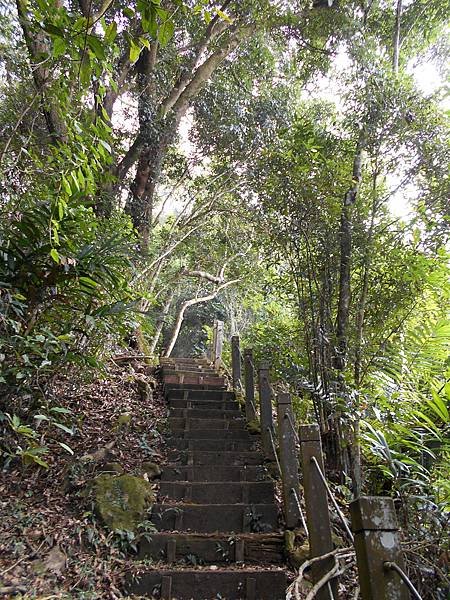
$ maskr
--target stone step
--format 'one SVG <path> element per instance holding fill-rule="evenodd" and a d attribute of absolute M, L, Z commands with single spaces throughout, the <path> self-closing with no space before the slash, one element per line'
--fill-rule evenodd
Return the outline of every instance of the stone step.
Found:
<path fill-rule="evenodd" d="M 172 449 L 179 450 L 208 451 L 212 452 L 223 451 L 251 451 L 257 449 L 254 439 L 220 439 L 213 439 L 207 438 L 205 439 L 167 438 L 166 443 L 167 447 Z M 227 432 L 228 435 L 235 432 Z"/>
<path fill-rule="evenodd" d="M 177 462 L 181 465 L 200 465 L 205 466 L 209 465 L 224 466 L 226 465 L 231 466 L 261 465 L 263 462 L 263 457 L 261 453 L 256 451 L 242 452 L 225 451 L 221 452 L 193 451 L 185 451 L 169 450 L 167 459 L 171 462 Z"/>
<path fill-rule="evenodd" d="M 206 375 L 216 377 L 220 376 L 218 372 L 211 368 L 207 368 L 201 365 L 196 366 L 194 365 L 191 366 L 187 365 L 182 366 L 180 365 L 167 365 L 162 367 L 161 371 L 164 377 L 168 375 L 177 375 L 181 374 L 186 375 L 201 375 L 205 376 Z"/>
<path fill-rule="evenodd" d="M 218 429 L 191 429 L 193 430 L 178 429 L 172 430 L 171 431 L 173 438 L 184 439 L 212 439 L 212 438 L 224 440 L 238 439 L 246 441 L 252 440 L 252 438 L 247 430 L 241 429 L 232 430 Z"/>
<path fill-rule="evenodd" d="M 160 357 L 160 365 L 167 364 L 207 364 L 207 365 L 211 364 L 209 360 L 206 357 L 203 356 L 199 357 Z"/>
<path fill-rule="evenodd" d="M 285 573 L 281 570 L 271 569 L 263 570 L 249 569 L 221 570 L 213 571 L 208 569 L 200 570 L 174 570 L 167 569 L 163 570 L 151 570 L 129 579 L 127 590 L 128 594 L 142 595 L 163 600 L 212 600 L 216 599 L 227 600 L 284 600 L 287 581 Z"/>
<path fill-rule="evenodd" d="M 196 402 L 201 401 L 235 401 L 235 396 L 234 392 L 223 390 L 211 389 L 213 390 L 189 389 L 190 388 L 185 389 L 173 388 L 166 391 L 166 396 L 171 400 L 177 399 L 178 400 L 192 400 Z"/>
<path fill-rule="evenodd" d="M 195 388 L 195 386 L 212 387 L 220 388 L 225 387 L 225 381 L 224 377 L 216 376 L 217 375 L 211 376 L 206 375 L 204 376 L 195 374 L 189 375 L 184 375 L 181 373 L 177 374 L 164 376 L 163 380 L 164 386 L 173 385 L 183 385 L 184 387 Z"/>
<path fill-rule="evenodd" d="M 227 481 L 231 482 L 246 481 L 264 481 L 270 478 L 267 471 L 262 465 L 243 466 L 215 465 L 188 465 L 166 464 L 162 469 L 161 481 L 191 481 L 218 482 Z"/>
<path fill-rule="evenodd" d="M 270 481 L 264 481 L 262 482 L 199 482 L 195 483 L 179 482 L 161 482 L 159 492 L 159 496 L 173 500 L 201 504 L 223 504 L 225 498 L 228 505 L 233 503 L 244 504 L 266 504 L 275 502 L 274 493 L 274 484 Z"/>
<path fill-rule="evenodd" d="M 187 418 L 169 417 L 168 424 L 171 430 L 189 430 L 200 429 L 233 430 L 246 430 L 246 422 L 244 418 L 217 419 Z"/>
<path fill-rule="evenodd" d="M 227 391 L 225 383 L 218 385 L 217 382 L 220 380 L 216 380 L 216 383 L 211 384 L 184 384 L 169 382 L 164 382 L 164 392 L 166 396 L 173 390 L 180 391 L 186 391 L 188 390 L 194 393 L 198 391 Z"/>
<path fill-rule="evenodd" d="M 170 408 L 169 417 L 173 418 L 196 419 L 238 419 L 243 418 L 243 414 L 240 409 L 227 410 L 212 408 L 200 408 L 194 407 L 190 408 L 187 407 L 183 408 Z"/>
<path fill-rule="evenodd" d="M 235 412 L 240 409 L 238 402 L 227 400 L 205 400 L 201 399 L 197 400 L 192 399 L 170 398 L 168 400 L 168 405 L 170 409 L 180 409 L 182 410 L 191 408 L 199 410 L 203 409 L 208 410 L 218 410 Z"/>
<path fill-rule="evenodd" d="M 276 504 L 215 504 L 157 503 L 152 506 L 150 519 L 158 531 L 191 531 L 197 533 L 232 532 L 249 532 L 253 533 L 275 531 L 278 527 L 278 516 Z"/>
<path fill-rule="evenodd" d="M 282 564 L 284 560 L 284 535 L 277 533 L 251 533 L 232 536 L 221 534 L 188 534 L 164 532 L 160 532 L 151 534 L 151 539 L 142 539 L 139 545 L 139 559 L 151 558 L 155 560 L 163 560 L 169 564 L 182 561 L 189 564 L 226 564 L 242 562 L 246 564 Z"/>

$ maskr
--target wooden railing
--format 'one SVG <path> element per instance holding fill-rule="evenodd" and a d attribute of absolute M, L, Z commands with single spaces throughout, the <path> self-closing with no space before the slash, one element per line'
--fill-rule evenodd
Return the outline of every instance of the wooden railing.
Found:
<path fill-rule="evenodd" d="M 319 427 L 314 424 L 303 424 L 296 427 L 290 393 L 276 393 L 270 383 L 270 363 L 264 360 L 255 368 L 252 349 L 246 349 L 241 355 L 238 336 L 233 336 L 231 343 L 232 367 L 230 377 L 234 390 L 243 392 L 245 400 L 245 412 L 247 420 L 252 422 L 259 419 L 263 448 L 266 460 L 276 463 L 282 483 L 284 516 L 287 530 L 303 527 L 309 539 L 310 561 L 299 569 L 299 577 L 290 588 L 288 597 L 299 598 L 298 583 L 304 572 L 306 566 L 310 566 L 314 585 L 306 599 L 329 600 L 338 600 L 338 576 L 342 571 L 339 560 L 356 554 L 361 600 L 407 600 L 412 597 L 420 600 L 420 596 L 406 575 L 396 514 L 393 499 L 386 497 L 359 497 L 350 503 L 351 529 L 341 510 L 326 479 Z M 333 544 L 329 504 L 334 506 L 337 516 L 341 520 L 349 542 L 349 548 L 335 549 Z M 218 367 L 221 363 L 221 351 L 223 343 L 223 324 L 216 325 L 211 361 Z M 255 378 L 259 394 L 259 418 L 255 399 Z M 303 513 L 299 471 L 302 476 L 303 497 L 306 517 Z M 273 412 L 274 400 L 277 408 L 277 424 L 274 423 Z"/>

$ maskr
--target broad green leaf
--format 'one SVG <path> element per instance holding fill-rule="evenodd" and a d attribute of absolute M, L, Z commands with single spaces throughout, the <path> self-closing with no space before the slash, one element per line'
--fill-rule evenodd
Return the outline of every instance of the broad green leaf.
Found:
<path fill-rule="evenodd" d="M 64 54 L 67 49 L 67 44 L 65 40 L 61 37 L 55 37 L 53 41 L 53 55 L 56 59 L 57 58 Z"/>
<path fill-rule="evenodd" d="M 105 40 L 108 44 L 112 44 L 114 41 L 117 35 L 117 23 L 113 20 L 107 28 L 105 34 Z"/>
<path fill-rule="evenodd" d="M 158 40 L 162 47 L 166 46 L 167 44 L 173 36 L 175 27 L 173 21 L 167 20 L 159 27 L 157 37 L 158 35 Z"/>
<path fill-rule="evenodd" d="M 60 257 L 58 251 L 54 248 L 53 247 L 50 251 L 50 255 L 53 260 L 57 263 L 61 262 L 60 261 Z"/>
<path fill-rule="evenodd" d="M 105 49 L 100 39 L 93 35 L 89 35 L 85 37 L 89 47 L 98 59 L 102 60 L 106 59 Z"/>
<path fill-rule="evenodd" d="M 43 27 L 45 31 L 46 31 L 52 35 L 59 37 L 64 37 L 64 31 L 60 28 L 52 24 L 53 23 L 46 22 Z"/>
<path fill-rule="evenodd" d="M 131 40 L 130 45 L 130 49 L 129 53 L 130 61 L 133 63 L 137 61 L 139 57 L 141 50 L 141 46 L 135 43 L 135 41 Z"/>

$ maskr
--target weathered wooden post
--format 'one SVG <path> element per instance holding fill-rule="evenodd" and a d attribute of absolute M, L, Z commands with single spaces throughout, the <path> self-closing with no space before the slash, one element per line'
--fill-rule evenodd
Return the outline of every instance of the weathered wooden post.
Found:
<path fill-rule="evenodd" d="M 260 418 L 262 442 L 265 456 L 271 460 L 275 459 L 274 451 L 272 442 L 274 429 L 273 425 L 272 406 L 272 393 L 269 376 L 270 363 L 267 361 L 263 361 L 259 364 L 258 375 L 260 405 Z"/>
<path fill-rule="evenodd" d="M 352 527 L 355 537 L 354 542 L 355 546 L 362 600 L 409 600 L 410 596 L 408 588 L 394 569 L 387 568 L 386 563 L 393 563 L 404 572 L 404 567 L 399 535 L 399 529 L 393 499 L 384 497 L 360 497 L 350 504 Z"/>
<path fill-rule="evenodd" d="M 232 369 L 233 389 L 238 390 L 241 386 L 241 365 L 240 344 L 240 340 L 238 335 L 234 335 L 231 339 L 231 349 L 232 365 Z"/>
<path fill-rule="evenodd" d="M 282 476 L 285 518 L 287 528 L 296 528 L 301 522 L 301 518 L 298 503 L 300 496 L 298 470 L 298 464 L 295 440 L 295 436 L 291 397 L 289 393 L 279 393 L 277 399 L 278 435 L 279 439 L 280 461 Z"/>
<path fill-rule="evenodd" d="M 244 349 L 244 370 L 245 392 L 245 409 L 247 422 L 256 421 L 255 399 L 254 378 L 253 352 L 252 349 Z"/>
<path fill-rule="evenodd" d="M 323 474 L 324 468 L 319 427 L 315 425 L 304 425 L 299 427 L 299 435 L 303 476 L 303 482 L 311 558 L 321 556 L 332 551 L 333 547 L 331 528 L 326 489 L 318 471 L 317 467 L 313 460 L 315 458 Z M 312 575 L 315 584 L 334 567 L 334 561 L 332 557 L 312 564 Z M 330 600 L 337 599 L 337 579 L 331 579 L 330 584 L 332 596 L 327 585 L 323 586 L 316 595 L 317 600 Z"/>
<path fill-rule="evenodd" d="M 214 368 L 217 370 L 219 369 L 221 362 L 223 344 L 224 322 L 217 320 L 215 322 L 215 333 L 213 341 L 213 360 L 212 360 Z"/>

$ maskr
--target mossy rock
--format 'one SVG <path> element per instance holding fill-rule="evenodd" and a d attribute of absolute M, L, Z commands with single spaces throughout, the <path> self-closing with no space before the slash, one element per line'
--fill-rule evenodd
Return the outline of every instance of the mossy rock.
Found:
<path fill-rule="evenodd" d="M 154 492 L 150 484 L 143 478 L 127 474 L 118 476 L 103 474 L 95 478 L 93 482 L 96 512 L 110 530 L 119 530 L 136 531 L 138 524 L 144 520 L 147 509 L 155 500 Z"/>
<path fill-rule="evenodd" d="M 102 466 L 100 470 L 103 472 L 114 473 L 120 475 L 124 474 L 124 469 L 120 463 L 116 462 L 109 462 Z"/>
<path fill-rule="evenodd" d="M 115 430 L 119 430 L 121 429 L 129 426 L 131 422 L 131 414 L 127 413 L 122 413 L 124 414 L 120 414 L 115 423 L 114 428 Z"/>
<path fill-rule="evenodd" d="M 140 470 L 142 474 L 146 474 L 147 476 L 150 480 L 159 478 L 161 475 L 161 470 L 158 464 L 155 463 L 150 461 L 144 461 L 141 465 L 141 466 Z"/>
<path fill-rule="evenodd" d="M 286 552 L 289 562 L 293 568 L 298 569 L 304 562 L 310 558 L 310 549 L 308 541 L 307 539 L 302 543 L 297 537 L 295 531 L 285 530 L 285 546 Z"/>
<path fill-rule="evenodd" d="M 250 434 L 259 434 L 261 433 L 261 429 L 260 424 L 258 420 L 255 419 L 250 421 L 247 424 L 247 430 L 248 430 Z"/>

